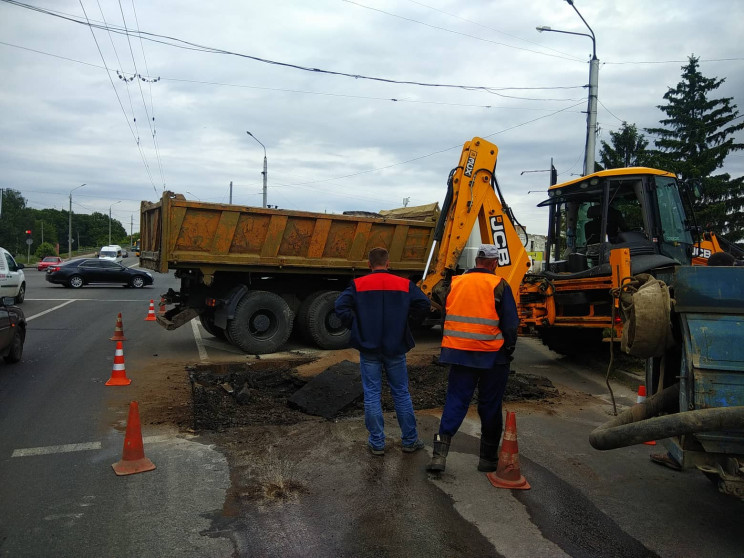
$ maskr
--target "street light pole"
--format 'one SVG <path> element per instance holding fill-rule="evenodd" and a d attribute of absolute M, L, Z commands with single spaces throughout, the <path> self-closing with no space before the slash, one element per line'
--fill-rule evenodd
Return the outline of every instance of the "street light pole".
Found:
<path fill-rule="evenodd" d="M 592 41 L 592 57 L 590 63 L 586 137 L 585 146 L 584 175 L 594 173 L 595 163 L 596 135 L 597 125 L 598 81 L 598 75 L 599 61 L 596 54 L 596 39 L 593 31 L 586 21 L 575 6 L 572 0 L 565 1 L 574 9 L 588 29 L 590 34 L 575 32 L 565 31 L 553 29 L 547 26 L 542 26 L 535 28 L 540 32 L 544 31 L 583 36 L 589 37 Z"/>
<path fill-rule="evenodd" d="M 72 233 L 71 235 L 72 229 L 72 208 L 71 210 L 72 202 L 72 192 L 86 185 L 85 183 L 71 190 L 69 196 L 69 210 L 68 215 L 69 219 L 68 236 L 68 259 L 71 259 L 71 251 Z"/>
<path fill-rule="evenodd" d="M 266 208 L 267 206 L 267 162 L 266 149 L 263 143 L 254 136 L 250 131 L 245 132 L 250 136 L 254 138 L 264 149 L 263 173 L 263 207 Z"/>
<path fill-rule="evenodd" d="M 111 210 L 113 205 L 120 203 L 121 203 L 121 200 L 120 200 L 110 205 L 109 212 L 109 227 L 108 244 L 110 247 L 111 243 L 111 234 L 112 216 L 112 212 Z"/>

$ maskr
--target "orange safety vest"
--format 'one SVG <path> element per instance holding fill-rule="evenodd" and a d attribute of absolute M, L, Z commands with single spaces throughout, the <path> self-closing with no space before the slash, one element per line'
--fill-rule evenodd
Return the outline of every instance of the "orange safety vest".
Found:
<path fill-rule="evenodd" d="M 446 314 L 443 332 L 442 347 L 472 351 L 494 352 L 500 350 L 504 343 L 503 335 L 499 326 L 500 320 L 495 307 L 494 290 L 503 279 L 499 276 L 489 273 L 480 273 L 476 272 L 454 277 L 446 302 Z"/>

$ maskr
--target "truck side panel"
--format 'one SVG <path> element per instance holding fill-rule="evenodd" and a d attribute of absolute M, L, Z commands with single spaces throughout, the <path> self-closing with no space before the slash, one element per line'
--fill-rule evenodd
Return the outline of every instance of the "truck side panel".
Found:
<path fill-rule="evenodd" d="M 366 257 L 370 249 L 381 245 L 389 250 L 391 270 L 415 273 L 422 271 L 431 245 L 436 215 L 428 221 L 420 221 L 323 214 L 186 201 L 182 196 L 166 192 L 160 202 L 153 204 L 142 202 L 142 242 L 141 265 L 146 268 L 162 272 L 175 268 L 203 268 L 207 275 L 215 270 L 257 267 L 264 269 L 275 268 L 284 272 L 299 272 L 312 269 L 346 273 L 367 267 Z"/>

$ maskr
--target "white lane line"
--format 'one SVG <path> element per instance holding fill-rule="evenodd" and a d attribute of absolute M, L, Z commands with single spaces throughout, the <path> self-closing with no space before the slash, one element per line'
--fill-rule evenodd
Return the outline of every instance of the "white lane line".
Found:
<path fill-rule="evenodd" d="M 199 354 L 200 360 L 204 361 L 208 360 L 208 355 L 205 347 L 203 342 L 201 334 L 199 330 L 199 325 L 196 318 L 191 320 L 192 329 Z"/>
<path fill-rule="evenodd" d="M 66 302 L 62 304 L 34 315 L 26 318 L 27 322 L 51 312 L 59 309 L 73 302 L 77 302 L 77 299 L 71 299 Z"/>
<path fill-rule="evenodd" d="M 43 455 L 81 451 L 102 449 L 101 442 L 85 442 L 87 443 L 72 444 L 53 446 L 17 449 L 13 451 L 12 457 L 23 457 Z"/>
<path fill-rule="evenodd" d="M 74 452 L 76 451 L 99 450 L 103 448 L 101 442 L 87 442 L 83 443 L 31 448 L 16 449 L 10 457 L 24 457 Z M 143 444 L 154 444 L 168 442 L 175 439 L 185 439 L 187 440 L 195 436 L 189 436 L 174 438 L 174 436 L 166 434 L 160 434 L 162 435 L 143 436 Z"/>

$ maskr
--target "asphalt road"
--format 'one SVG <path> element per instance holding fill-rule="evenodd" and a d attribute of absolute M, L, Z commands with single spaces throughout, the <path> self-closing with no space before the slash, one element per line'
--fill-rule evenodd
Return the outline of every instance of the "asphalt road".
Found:
<path fill-rule="evenodd" d="M 662 449 L 639 446 L 606 452 L 593 451 L 587 441 L 589 431 L 610 418 L 603 370 L 589 370 L 558 357 L 533 340 L 521 340 L 513 366 L 518 371 L 548 376 L 575 405 L 517 406 L 520 460 L 531 491 L 495 490 L 477 470 L 478 421 L 469 419 L 455 438 L 445 474 L 436 479 L 422 471 L 429 456 L 422 452 L 408 457 L 392 450 L 381 460 L 365 454 L 363 420 L 314 423 L 279 430 L 267 445 L 288 448 L 287 456 L 299 455 L 294 466 L 308 486 L 296 499 L 272 505 L 245 501 L 237 514 L 228 504 L 242 469 L 220 444 L 231 434 L 195 437 L 166 426 L 144 430 L 146 454 L 157 466 L 156 471 L 117 478 L 110 465 L 120 459 L 132 390 L 104 386 L 111 372 L 115 345 L 110 340 L 119 311 L 124 316 L 126 371 L 135 386 L 145 369 L 208 359 L 245 359 L 195 326 L 168 332 L 145 319 L 149 301 L 177 283 L 172 276 L 155 274 L 155 286 L 139 290 L 110 286 L 73 290 L 45 283 L 42 272 L 27 270 L 27 298 L 23 307 L 30 324 L 22 363 L 0 366 L 0 556 L 179 556 L 504 556 L 508 557 L 741 556 L 744 540 L 741 524 L 742 502 L 719 494 L 703 475 L 692 471 L 678 473 L 649 463 L 648 454 Z M 439 421 L 427 412 L 419 416 L 421 435 L 429 444 Z M 614 385 L 620 404 L 633 404 L 636 395 L 626 387 Z M 387 418 L 395 437 L 393 416 Z"/>

